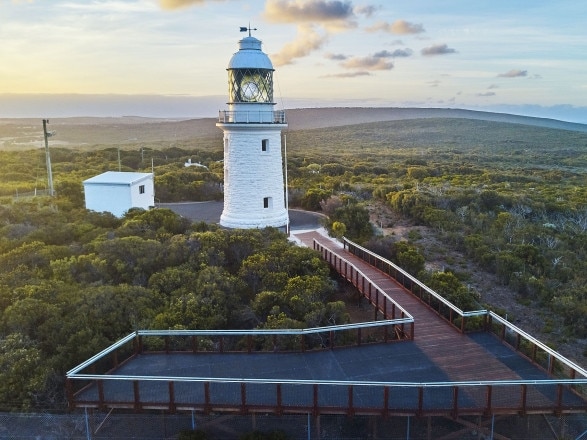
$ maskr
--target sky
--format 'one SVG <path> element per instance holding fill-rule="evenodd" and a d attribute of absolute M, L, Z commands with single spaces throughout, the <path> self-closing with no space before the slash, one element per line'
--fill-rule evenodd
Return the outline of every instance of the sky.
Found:
<path fill-rule="evenodd" d="M 446 107 L 505 112 L 587 123 L 587 2 L 574 0 L 503 0 L 483 1 L 461 0 L 145 0 L 0 0 L 0 117 L 51 116 L 106 116 L 129 115 L 164 117 L 212 117 L 225 107 L 228 91 L 226 66 L 244 34 L 239 32 L 241 25 L 253 27 L 252 35 L 261 40 L 274 65 L 275 100 L 280 108 L 349 106 L 370 107 Z"/>

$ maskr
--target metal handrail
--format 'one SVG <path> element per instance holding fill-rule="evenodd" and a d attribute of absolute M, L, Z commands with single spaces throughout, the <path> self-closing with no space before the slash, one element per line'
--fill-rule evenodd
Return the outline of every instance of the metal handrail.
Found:
<path fill-rule="evenodd" d="M 235 111 L 227 110 L 220 110 L 218 121 L 220 123 L 265 123 L 276 124 L 287 124 L 284 110 L 271 111 L 263 110 L 239 110 Z"/>
<path fill-rule="evenodd" d="M 515 333 L 518 334 L 550 355 L 562 363 L 587 379 L 587 370 L 581 367 L 563 356 L 540 341 L 492 311 L 487 312 L 491 318 L 499 322 L 503 325 L 507 327 Z"/>
<path fill-rule="evenodd" d="M 353 267 L 356 272 L 360 274 L 363 278 L 373 285 L 377 291 L 383 295 L 388 301 L 392 303 L 405 315 L 410 318 L 409 322 L 413 322 L 413 316 L 399 304 L 389 296 L 386 292 L 367 276 L 351 262 L 343 257 L 335 253 L 338 259 Z M 334 253 L 333 251 L 319 242 L 315 238 L 313 241 L 315 247 L 316 243 L 330 252 Z"/>
<path fill-rule="evenodd" d="M 408 318 L 391 319 L 357 323 L 318 327 L 303 329 L 264 329 L 242 330 L 138 330 L 126 336 L 67 372 L 65 377 L 79 377 L 78 372 L 82 370 L 98 360 L 113 352 L 125 344 L 140 336 L 156 337 L 160 336 L 164 337 L 175 336 L 257 336 L 270 335 L 277 336 L 281 335 L 290 336 L 299 336 L 327 332 L 333 332 L 363 328 L 382 327 L 392 325 L 408 324 L 414 321 L 412 317 L 408 314 Z"/>
<path fill-rule="evenodd" d="M 384 263 L 389 265 L 411 281 L 419 286 L 436 299 L 454 311 L 462 317 L 481 316 L 487 315 L 488 310 L 483 309 L 465 312 L 456 306 L 407 272 L 389 260 L 384 258 L 373 252 L 349 240 L 345 237 L 343 237 L 343 242 L 346 245 L 352 246 L 374 257 Z"/>
<path fill-rule="evenodd" d="M 529 385 L 570 385 L 587 384 L 587 379 L 549 379 L 539 380 L 535 379 L 501 380 L 448 381 L 442 382 L 409 382 L 387 381 L 355 381 L 333 380 L 295 379 L 291 379 L 227 377 L 170 376 L 146 376 L 106 374 L 102 375 L 92 374 L 75 374 L 69 378 L 89 380 L 113 380 L 136 381 L 159 381 L 192 382 L 237 383 L 244 383 L 310 385 L 361 386 L 381 386 L 438 388 L 442 387 L 463 386 L 506 386 Z"/>

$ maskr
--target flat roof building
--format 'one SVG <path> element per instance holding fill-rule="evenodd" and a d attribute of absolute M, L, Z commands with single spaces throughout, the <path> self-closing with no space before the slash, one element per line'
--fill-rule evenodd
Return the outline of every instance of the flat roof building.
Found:
<path fill-rule="evenodd" d="M 88 179 L 83 182 L 85 197 L 85 205 L 87 209 L 99 212 L 109 212 L 118 217 L 122 217 L 130 208 L 139 208 L 148 209 L 154 206 L 154 173 L 122 172 L 109 171 Z"/>

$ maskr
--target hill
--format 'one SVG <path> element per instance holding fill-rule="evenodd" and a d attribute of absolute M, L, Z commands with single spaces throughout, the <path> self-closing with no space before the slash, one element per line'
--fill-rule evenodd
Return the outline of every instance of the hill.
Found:
<path fill-rule="evenodd" d="M 215 126 L 216 118 L 190 119 L 186 120 L 146 118 L 129 116 L 120 118 L 88 117 L 62 118 L 50 119 L 49 129 L 56 132 L 56 136 L 51 138 L 51 146 L 91 149 L 98 147 L 117 146 L 159 148 L 176 146 L 185 147 L 188 140 L 191 148 L 196 144 L 196 148 L 206 148 L 221 144 L 222 132 Z M 422 108 L 371 108 L 347 107 L 345 108 L 308 108 L 287 110 L 289 131 L 336 127 L 377 122 L 431 119 L 460 119 L 490 121 L 580 132 L 587 132 L 587 125 L 548 119 L 505 114 L 456 109 Z M 41 119 L 6 118 L 0 120 L 0 150 L 15 150 L 44 147 Z"/>

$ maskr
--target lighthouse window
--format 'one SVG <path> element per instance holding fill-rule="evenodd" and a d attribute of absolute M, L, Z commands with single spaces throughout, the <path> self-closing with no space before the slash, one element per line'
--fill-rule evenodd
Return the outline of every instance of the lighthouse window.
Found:
<path fill-rule="evenodd" d="M 263 139 L 262 142 L 262 150 L 263 152 L 267 152 L 269 148 L 269 139 Z"/>
<path fill-rule="evenodd" d="M 140 185 L 139 188 L 139 192 L 140 194 L 144 194 L 145 192 L 145 185 Z"/>
<path fill-rule="evenodd" d="M 271 197 L 265 197 L 263 200 L 264 209 L 265 208 L 271 208 L 272 202 Z"/>

